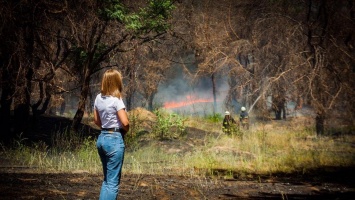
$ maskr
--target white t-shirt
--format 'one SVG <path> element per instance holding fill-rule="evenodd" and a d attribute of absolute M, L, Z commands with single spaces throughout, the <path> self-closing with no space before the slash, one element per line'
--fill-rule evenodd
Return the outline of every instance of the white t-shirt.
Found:
<path fill-rule="evenodd" d="M 98 111 L 101 120 L 101 124 L 102 128 L 122 128 L 122 124 L 119 119 L 117 112 L 122 109 L 126 109 L 123 100 L 120 98 L 115 97 L 111 96 L 102 96 L 100 92 L 96 97 L 94 105 L 94 109 Z"/>

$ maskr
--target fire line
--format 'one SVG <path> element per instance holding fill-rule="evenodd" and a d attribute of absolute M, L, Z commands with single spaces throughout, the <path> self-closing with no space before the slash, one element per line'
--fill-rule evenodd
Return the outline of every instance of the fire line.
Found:
<path fill-rule="evenodd" d="M 187 106 L 198 103 L 204 103 L 213 102 L 213 100 L 212 98 L 202 99 L 195 98 L 194 96 L 190 95 L 189 95 L 185 97 L 188 100 L 177 102 L 173 101 L 171 102 L 165 102 L 164 104 L 164 108 L 177 108 Z"/>

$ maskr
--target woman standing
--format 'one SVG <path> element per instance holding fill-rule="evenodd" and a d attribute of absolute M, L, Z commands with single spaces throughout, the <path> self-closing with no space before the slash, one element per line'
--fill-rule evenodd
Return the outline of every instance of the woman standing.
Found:
<path fill-rule="evenodd" d="M 124 104 L 122 98 L 123 83 L 121 74 L 117 70 L 109 69 L 104 73 L 101 84 L 101 93 L 96 96 L 94 107 L 94 123 L 102 129 L 96 144 L 103 168 L 104 179 L 102 185 L 100 193 L 100 200 L 116 200 L 118 194 L 125 149 L 124 140 L 124 135 L 129 129 L 129 122 Z"/>

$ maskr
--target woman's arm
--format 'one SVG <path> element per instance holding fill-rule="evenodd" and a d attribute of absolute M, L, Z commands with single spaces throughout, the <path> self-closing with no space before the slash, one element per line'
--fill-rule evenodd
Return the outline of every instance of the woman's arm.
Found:
<path fill-rule="evenodd" d="M 101 124 L 102 125 L 100 117 L 98 112 L 95 108 L 94 113 L 94 123 L 101 128 Z"/>
<path fill-rule="evenodd" d="M 117 112 L 117 113 L 120 121 L 123 127 L 122 127 L 126 133 L 127 132 L 129 131 L 129 122 L 126 110 L 124 109 L 122 109 Z"/>

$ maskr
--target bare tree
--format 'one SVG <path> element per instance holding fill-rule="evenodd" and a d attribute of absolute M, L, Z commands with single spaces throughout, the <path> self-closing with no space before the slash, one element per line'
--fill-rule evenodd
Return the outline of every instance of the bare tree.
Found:
<path fill-rule="evenodd" d="M 89 92 L 89 88 L 92 75 L 103 68 L 107 65 L 111 66 L 114 65 L 121 66 L 125 64 L 115 64 L 115 54 L 130 51 L 136 46 L 153 40 L 161 36 L 168 27 L 166 20 L 170 17 L 169 12 L 173 7 L 170 1 L 151 1 L 147 4 L 141 4 L 141 2 L 135 2 L 136 4 L 126 1 L 121 2 L 115 1 L 101 1 L 98 3 L 95 1 L 87 1 L 83 2 L 72 2 L 68 7 L 68 15 L 65 22 L 66 28 L 66 38 L 70 43 L 70 47 L 73 52 L 70 65 L 72 71 L 75 71 L 80 77 L 81 83 L 80 96 L 78 105 L 78 109 L 73 120 L 73 128 L 77 130 L 85 110 L 85 106 Z M 146 7 L 141 9 L 137 5 L 146 5 Z"/>
<path fill-rule="evenodd" d="M 351 72 L 351 66 L 354 62 L 355 56 L 352 45 L 354 44 L 354 27 L 349 24 L 354 24 L 354 6 L 352 1 L 343 2 L 333 1 L 313 1 L 309 0 L 307 3 L 307 17 L 305 23 L 308 38 L 307 43 L 307 50 L 306 54 L 309 60 L 309 66 L 312 71 L 311 75 L 308 77 L 309 81 L 309 92 L 312 104 L 316 110 L 316 128 L 317 134 L 323 134 L 325 127 L 325 120 L 330 117 L 334 108 L 337 108 L 337 104 L 345 100 L 348 101 L 353 98 L 351 94 L 354 94 L 354 88 L 350 89 L 349 85 L 353 85 L 353 78 L 347 79 L 342 78 L 348 76 L 343 72 Z M 341 110 L 345 112 L 344 108 L 351 105 L 344 104 Z M 346 23 L 346 27 L 341 25 Z M 353 28 L 347 28 L 348 25 Z M 340 22 L 337 18 L 341 18 Z M 347 93 L 347 95 L 342 94 Z"/>
<path fill-rule="evenodd" d="M 350 46 L 353 42 L 353 27 L 348 25 L 354 23 L 352 11 L 353 7 L 352 2 L 322 1 L 282 1 L 265 4 L 263 8 L 257 11 L 257 19 L 253 25 L 254 32 L 253 33 L 254 43 L 257 44 L 258 55 L 258 59 L 262 67 L 256 70 L 262 73 L 268 79 L 270 95 L 282 97 L 303 95 L 307 102 L 315 109 L 316 133 L 323 134 L 326 119 L 330 117 L 336 107 L 337 103 L 344 99 L 347 102 L 353 98 L 353 89 L 348 90 L 353 82 L 349 75 L 353 77 L 352 73 L 345 75 L 344 71 L 350 72 L 354 57 L 353 50 Z M 350 108 L 348 104 L 343 106 Z M 344 114 L 348 112 L 343 110 Z"/>
<path fill-rule="evenodd" d="M 218 79 L 224 78 L 228 80 L 229 88 L 226 104 L 231 107 L 242 105 L 248 106 L 250 111 L 255 108 L 255 113 L 261 116 L 269 116 L 269 103 L 275 104 L 276 118 L 282 118 L 280 111 L 285 109 L 283 101 L 300 97 L 315 110 L 316 132 L 323 135 L 327 126 L 331 126 L 332 118 L 344 118 L 346 123 L 354 124 L 354 92 L 355 57 L 354 2 L 350 0 L 341 1 L 331 0 L 320 1 L 310 0 L 283 1 L 232 0 L 214 1 L 210 0 L 196 1 L 176 1 L 176 12 L 171 12 L 174 6 L 169 0 L 159 1 L 151 0 L 149 4 L 144 1 L 118 1 L 112 0 L 92 1 L 0 1 L 1 19 L 0 23 L 1 109 L 1 123 L 7 128 L 6 133 L 10 132 L 9 124 L 11 105 L 14 105 L 15 115 L 23 124 L 18 126 L 16 131 L 20 132 L 26 128 L 26 123 L 31 107 L 34 115 L 38 115 L 46 111 L 50 104 L 55 104 L 52 97 L 71 91 L 76 88 L 79 93 L 78 109 L 73 119 L 73 128 L 78 128 L 84 113 L 90 92 L 94 89 L 92 77 L 106 67 L 117 66 L 123 71 L 125 76 L 128 107 L 134 106 L 136 96 L 148 103 L 148 108 L 152 109 L 154 96 L 160 83 L 170 77 L 166 72 L 172 63 L 184 65 L 184 57 L 188 54 L 194 54 L 198 69 L 192 77 L 208 77 L 211 81 L 211 92 L 216 106 Z"/>
<path fill-rule="evenodd" d="M 221 2 L 210 1 L 206 1 L 202 4 L 193 4 L 191 14 L 191 18 L 192 20 L 191 25 L 193 28 L 193 46 L 198 63 L 198 67 L 197 76 L 205 76 L 210 77 L 212 87 L 211 91 L 214 101 L 214 107 L 213 112 L 215 113 L 217 109 L 217 86 L 216 80 L 219 74 L 221 74 L 228 59 L 225 53 L 228 43 L 232 41 L 231 32 L 226 21 L 227 15 L 225 15 L 225 10 L 228 10 L 228 4 L 226 5 Z M 213 7 L 213 9 L 209 8 Z"/>
<path fill-rule="evenodd" d="M 354 91 L 350 85 L 354 85 L 353 81 L 354 45 L 354 6 L 352 1 L 291 1 L 242 1 L 234 2 L 224 0 L 221 4 L 205 0 L 204 4 L 193 5 L 195 19 L 198 23 L 191 25 L 195 28 L 194 42 L 197 56 L 201 56 L 199 66 L 200 72 L 211 75 L 223 69 L 228 69 L 230 87 L 229 94 L 229 99 L 236 98 L 233 96 L 244 96 L 243 104 L 249 103 L 251 109 L 255 104 L 261 113 L 267 113 L 267 105 L 268 97 L 272 97 L 272 103 L 277 105 L 275 109 L 278 120 L 281 116 L 280 110 L 286 111 L 285 101 L 302 96 L 307 104 L 312 106 L 316 114 L 316 132 L 320 134 L 324 133 L 325 120 L 332 115 L 340 100 L 350 102 L 353 98 Z M 343 114 L 349 118 L 354 119 L 351 113 L 341 108 Z M 347 102 L 344 106 L 349 110 L 354 110 Z M 351 124 L 354 120 L 349 120 Z"/>
<path fill-rule="evenodd" d="M 1 49 L 2 59 L 4 62 L 2 66 L 2 88 L 1 115 L 6 124 L 5 127 L 10 127 L 8 121 L 10 118 L 9 113 L 11 108 L 10 105 L 14 104 L 16 126 L 14 132 L 19 133 L 27 130 L 29 114 L 31 106 L 34 116 L 45 111 L 50 99 L 51 91 L 50 86 L 46 87 L 53 80 L 55 68 L 61 65 L 61 61 L 64 56 L 63 52 L 55 51 L 55 48 L 61 49 L 55 40 L 56 36 L 49 28 L 53 26 L 52 16 L 50 16 L 54 5 L 50 4 L 45 1 L 39 1 L 11 2 L 1 1 L 3 12 L 1 35 L 2 44 Z M 46 92 L 47 97 L 41 110 L 37 109 L 43 101 Z M 37 102 L 33 104 L 35 98 L 40 98 Z M 35 86 L 39 83 L 39 87 Z"/>

